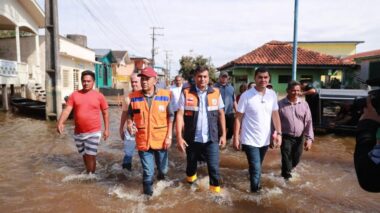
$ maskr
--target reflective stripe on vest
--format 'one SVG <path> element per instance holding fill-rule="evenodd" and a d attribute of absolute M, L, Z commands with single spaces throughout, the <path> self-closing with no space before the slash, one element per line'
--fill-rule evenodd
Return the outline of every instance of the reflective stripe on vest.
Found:
<path fill-rule="evenodd" d="M 137 131 L 135 139 L 136 139 L 136 146 L 138 150 L 142 151 L 146 151 L 150 149 L 156 149 L 154 150 L 162 149 L 167 134 L 168 126 L 168 113 L 167 109 L 170 102 L 170 91 L 166 90 L 158 89 L 152 101 L 150 109 L 146 100 L 144 96 L 141 91 L 136 91 L 129 94 L 133 116 L 133 120 L 136 125 Z"/>

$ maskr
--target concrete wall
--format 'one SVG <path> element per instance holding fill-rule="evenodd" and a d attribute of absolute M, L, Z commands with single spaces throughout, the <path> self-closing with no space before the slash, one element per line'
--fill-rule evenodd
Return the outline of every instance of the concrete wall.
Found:
<path fill-rule="evenodd" d="M 351 55 L 356 54 L 356 43 L 300 43 L 299 42 L 298 47 L 303 48 L 309 50 L 315 51 L 337 57 L 343 57 Z"/>
<path fill-rule="evenodd" d="M 20 5 L 18 1 L 14 0 L 1 0 L 0 7 L 0 15 L 4 16 L 11 21 L 17 26 L 23 26 L 28 28 L 33 32 L 36 34 L 38 33 L 38 26 L 37 24 L 30 14 L 25 10 L 23 6 Z"/>

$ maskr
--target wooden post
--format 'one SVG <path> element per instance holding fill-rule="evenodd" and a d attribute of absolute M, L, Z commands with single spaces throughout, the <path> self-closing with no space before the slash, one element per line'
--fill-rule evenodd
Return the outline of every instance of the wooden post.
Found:
<path fill-rule="evenodd" d="M 3 106 L 3 110 L 8 111 L 9 109 L 8 93 L 7 85 L 5 84 L 3 84 L 2 87 L 2 98 Z"/>

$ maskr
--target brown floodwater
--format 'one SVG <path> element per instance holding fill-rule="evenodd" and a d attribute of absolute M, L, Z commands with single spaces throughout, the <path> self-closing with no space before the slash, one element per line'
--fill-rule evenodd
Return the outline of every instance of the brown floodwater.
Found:
<path fill-rule="evenodd" d="M 133 172 L 122 171 L 121 163 L 123 155 L 122 144 L 118 134 L 119 119 L 121 111 L 116 106 L 110 109 L 111 135 L 108 141 L 101 143 L 97 159 L 98 165 L 96 175 L 83 175 L 84 167 L 81 157 L 77 152 L 72 138 L 73 128 L 72 121 L 67 122 L 65 134 L 60 136 L 56 132 L 54 122 L 48 122 L 10 113 L 0 112 L 0 212 L 144 212 L 294 212 L 380 212 L 380 194 L 364 192 L 358 185 L 353 165 L 354 137 L 330 134 L 318 135 L 311 151 L 304 152 L 301 162 L 294 171 L 294 178 L 286 183 L 280 175 L 280 150 L 270 150 L 264 160 L 262 181 L 263 189 L 261 194 L 249 194 L 248 167 L 245 153 L 233 151 L 231 147 L 221 153 L 221 173 L 223 180 L 223 192 L 218 196 L 208 192 L 208 179 L 206 167 L 201 165 L 198 172 L 199 179 L 197 184 L 190 186 L 184 181 L 185 173 L 185 156 L 179 153 L 174 146 L 170 150 L 168 180 L 155 182 L 154 187 L 154 194 L 150 199 L 142 195 L 141 166 L 137 154 L 133 160 Z"/>

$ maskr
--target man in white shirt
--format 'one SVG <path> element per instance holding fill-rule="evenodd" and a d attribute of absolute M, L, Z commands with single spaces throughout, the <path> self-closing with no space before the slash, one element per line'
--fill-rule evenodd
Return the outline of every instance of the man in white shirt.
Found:
<path fill-rule="evenodd" d="M 179 75 L 177 75 L 174 80 L 175 85 L 173 85 L 170 89 L 170 90 L 172 93 L 172 97 L 171 102 L 172 108 L 175 114 L 174 120 L 175 122 L 177 112 L 178 110 L 178 104 L 180 97 L 183 86 L 183 80 L 181 76 Z"/>
<path fill-rule="evenodd" d="M 255 72 L 255 79 L 256 85 L 241 95 L 238 105 L 235 121 L 233 145 L 236 150 L 240 150 L 241 148 L 245 151 L 249 165 L 249 170 L 251 186 L 251 192 L 257 192 L 260 190 L 261 166 L 266 152 L 270 143 L 271 133 L 271 122 L 273 121 L 274 126 L 277 133 L 274 139 L 274 144 L 275 148 L 281 147 L 281 125 L 278 110 L 279 109 L 276 94 L 273 90 L 265 88 L 269 84 L 270 76 L 268 71 L 265 67 L 260 67 Z"/>

